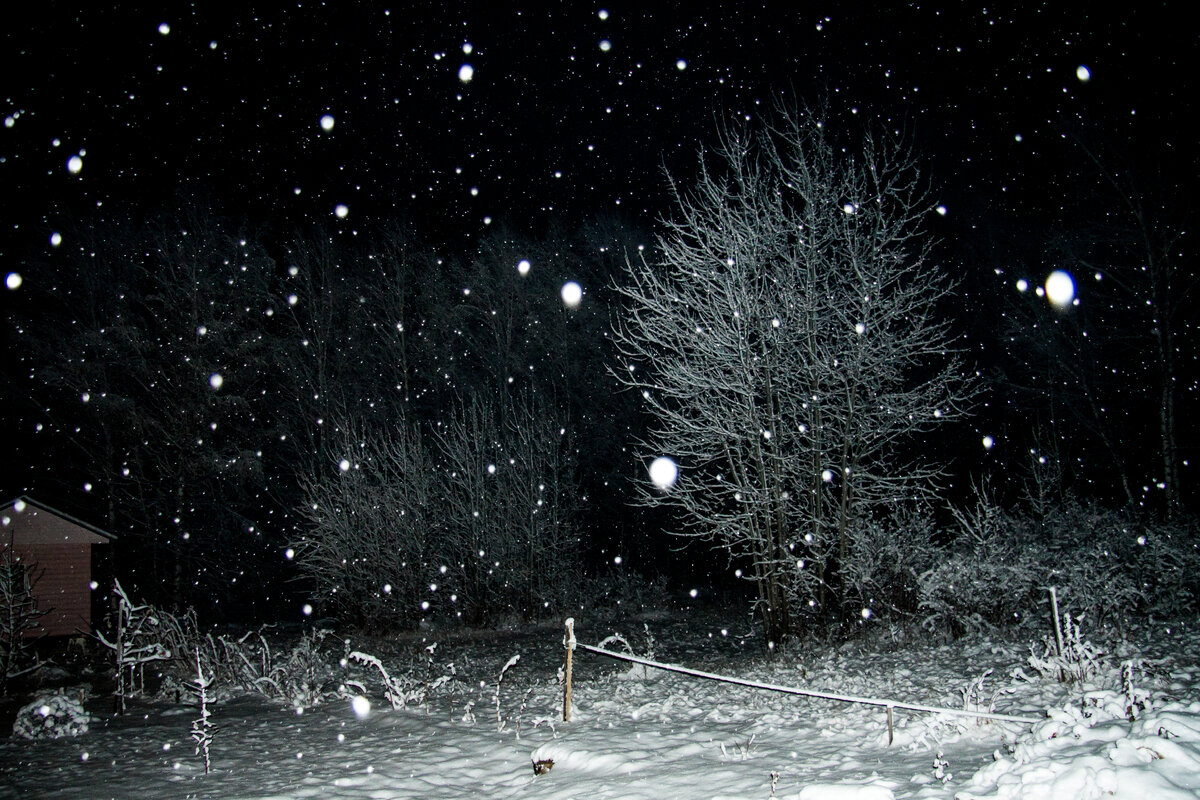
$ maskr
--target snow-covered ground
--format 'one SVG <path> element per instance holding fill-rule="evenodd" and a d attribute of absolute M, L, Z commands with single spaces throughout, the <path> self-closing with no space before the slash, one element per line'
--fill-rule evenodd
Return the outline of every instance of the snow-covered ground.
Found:
<path fill-rule="evenodd" d="M 1200 636 L 1194 626 L 1144 628 L 1113 648 L 1099 677 L 1083 689 L 1043 678 L 1029 665 L 1030 640 L 975 640 L 940 646 L 879 635 L 840 646 L 793 647 L 766 659 L 757 642 L 720 623 L 662 619 L 648 624 L 657 658 L 774 684 L 962 709 L 965 705 L 1044 720 L 1032 725 L 897 710 L 891 746 L 884 709 L 774 693 L 636 667 L 587 652 L 575 651 L 573 720 L 562 722 L 560 628 L 484 636 L 429 635 L 408 645 L 430 657 L 429 675 L 451 675 L 431 702 L 394 711 L 375 687 L 367 689 L 373 708 L 361 717 L 345 697 L 299 712 L 247 698 L 216 705 L 211 774 L 205 775 L 190 733 L 195 707 L 141 704 L 123 718 L 94 709 L 89 732 L 71 739 L 0 741 L 0 797 L 29 798 L 506 798 L 848 798 L 1128 798 L 1162 800 L 1200 797 Z M 615 631 L 579 622 L 578 641 L 594 645 Z M 640 653 L 649 647 L 639 622 L 618 629 Z M 1142 659 L 1132 673 L 1133 693 L 1123 690 L 1121 662 Z M 495 699 L 500 671 L 518 654 L 500 682 L 499 713 Z M 1129 721 L 1128 697 L 1138 702 Z M 535 775 L 535 761 L 550 768 Z"/>

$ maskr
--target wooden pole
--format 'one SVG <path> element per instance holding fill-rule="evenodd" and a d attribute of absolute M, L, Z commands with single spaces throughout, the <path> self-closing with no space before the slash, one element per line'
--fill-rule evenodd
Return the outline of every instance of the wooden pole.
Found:
<path fill-rule="evenodd" d="M 564 639 L 565 653 L 565 674 L 563 708 L 563 720 L 569 723 L 571 716 L 572 678 L 572 656 L 576 645 L 576 641 L 573 630 L 574 622 L 573 618 L 567 618 L 565 622 L 565 635 Z"/>
<path fill-rule="evenodd" d="M 1063 668 L 1064 643 L 1062 633 L 1056 587 L 1050 586 L 1049 591 L 1051 600 L 1053 620 L 1056 640 L 1056 654 L 1059 658 L 1060 668 L 1060 682 L 1065 682 L 1065 674 Z"/>
<path fill-rule="evenodd" d="M 886 708 L 888 735 L 888 744 L 890 747 L 893 743 L 894 738 L 893 717 L 893 707 L 889 704 Z"/>

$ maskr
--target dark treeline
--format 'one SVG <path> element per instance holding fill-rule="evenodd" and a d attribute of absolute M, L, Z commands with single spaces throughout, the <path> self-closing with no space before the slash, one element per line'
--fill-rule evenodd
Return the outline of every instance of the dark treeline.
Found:
<path fill-rule="evenodd" d="M 738 566 L 727 552 L 677 554 L 663 510 L 633 505 L 652 453 L 642 447 L 653 411 L 637 391 L 619 391 L 613 323 L 628 316 L 618 285 L 630 262 L 663 271 L 662 241 L 620 218 L 565 222 L 531 233 L 492 228 L 466 245 L 394 221 L 358 231 L 338 225 L 279 236 L 186 202 L 174 214 L 124 214 L 112 204 L 60 228 L 61 242 L 15 260 L 24 282 L 3 296 L 3 416 L 11 444 L 3 484 L 9 497 L 28 492 L 119 535 L 117 574 L 131 594 L 163 606 L 195 606 L 208 620 L 293 617 L 302 602 L 363 624 L 374 614 L 408 625 L 429 613 L 486 624 L 507 612 L 527 616 L 558 610 L 572 599 L 566 584 L 612 572 L 617 554 L 625 577 L 725 580 Z M 983 483 L 990 502 L 1035 518 L 1055 504 L 1083 502 L 1173 521 L 1194 508 L 1196 272 L 1187 232 L 1194 208 L 1179 181 L 1188 171 L 1090 143 L 1081 135 L 1063 138 L 1061 156 L 1077 163 L 1070 199 L 1008 222 L 965 204 L 919 246 L 952 274 L 954 289 L 936 304 L 983 390 L 961 420 L 906 443 L 940 460 L 954 513 L 933 507 L 938 524 L 913 523 L 925 538 L 947 543 Z M 1054 310 L 1038 292 L 1051 269 L 1066 269 L 1075 277 L 1077 304 Z M 567 280 L 583 286 L 582 304 L 568 308 L 559 293 Z"/>
<path fill-rule="evenodd" d="M 443 254 L 398 223 L 362 238 L 344 230 L 312 230 L 278 243 L 200 208 L 135 223 L 111 218 L 81 220 L 47 256 L 27 266 L 24 286 L 8 298 L 6 416 L 23 463 L 9 466 L 8 484 L 88 517 L 121 537 L 119 576 L 136 595 L 164 605 L 192 605 L 220 619 L 274 614 L 310 589 L 281 580 L 299 575 L 287 556 L 311 522 L 304 505 L 316 482 L 341 480 L 347 461 L 358 467 L 351 440 L 374 445 L 418 424 L 435 434 L 470 409 L 496 416 L 515 406 L 545 416 L 563 431 L 582 476 L 576 502 L 584 556 L 618 542 L 623 515 L 617 485 L 628 478 L 633 459 L 620 451 L 635 424 L 631 398 L 615 393 L 605 369 L 610 274 L 640 243 L 629 226 L 612 219 L 530 237 L 497 230 L 481 240 L 475 253 Z M 584 286 L 584 300 L 577 308 L 566 308 L 559 291 L 569 279 Z"/>

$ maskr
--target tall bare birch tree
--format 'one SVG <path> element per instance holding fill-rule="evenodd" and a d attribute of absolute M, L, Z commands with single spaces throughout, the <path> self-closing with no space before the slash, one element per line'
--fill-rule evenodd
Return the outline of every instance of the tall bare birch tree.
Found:
<path fill-rule="evenodd" d="M 677 509 L 678 534 L 716 543 L 757 587 L 757 607 L 768 639 L 778 642 L 820 613 L 842 606 L 855 596 L 842 576 L 853 573 L 855 528 L 886 509 L 932 494 L 940 465 L 916 457 L 933 426 L 960 415 L 972 391 L 937 308 L 951 285 L 931 258 L 921 219 L 933 212 L 911 150 L 891 137 L 869 135 L 853 150 L 834 143 L 820 114 L 791 109 L 773 129 L 724 129 L 691 190 L 675 187 L 677 210 L 659 241 L 660 261 L 630 263 L 620 292 L 626 303 L 614 331 L 620 362 L 614 371 L 625 384 L 640 391 L 654 420 L 643 446 L 647 455 L 671 455 L 680 465 L 679 481 L 665 493 L 647 485 L 641 501 Z"/>

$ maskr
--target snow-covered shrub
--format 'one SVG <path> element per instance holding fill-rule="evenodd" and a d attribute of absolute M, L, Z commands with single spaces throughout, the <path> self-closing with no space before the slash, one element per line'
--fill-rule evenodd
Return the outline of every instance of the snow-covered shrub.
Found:
<path fill-rule="evenodd" d="M 114 590 L 119 603 L 117 611 L 116 628 L 111 639 L 100 632 L 96 634 L 98 641 L 113 652 L 117 682 L 116 689 L 119 712 L 124 713 L 128 699 L 142 693 L 145 687 L 144 668 L 149 663 L 170 661 L 173 657 L 186 658 L 186 652 L 178 646 L 189 638 L 185 629 L 189 623 L 153 606 L 134 604 L 117 581 Z"/>
<path fill-rule="evenodd" d="M 1139 555 L 1136 536 L 1129 532 L 1130 521 L 1123 514 L 1069 500 L 1047 511 L 1039 523 L 1031 523 L 1028 529 L 1026 546 L 1039 554 L 1044 566 L 1043 582 L 1055 584 L 1063 602 L 1075 611 L 1077 617 L 1087 616 L 1096 626 L 1119 621 L 1122 616 L 1144 605 L 1146 587 L 1140 582 L 1136 560 Z"/>
<path fill-rule="evenodd" d="M 379 658 L 360 651 L 352 651 L 348 657 L 349 661 L 355 663 L 374 668 L 378 672 L 383 684 L 384 695 L 394 710 L 403 709 L 410 705 L 424 702 L 428 694 L 427 685 L 407 674 L 392 675 Z M 351 685 L 361 693 L 365 693 L 365 684 L 360 681 L 346 681 L 347 685 Z"/>
<path fill-rule="evenodd" d="M 1171 617 L 1194 611 L 1200 598 L 1200 529 L 1197 518 L 1188 518 L 1173 523 L 1149 522 L 1125 525 L 1121 530 L 1122 535 L 1137 543 L 1131 561 L 1138 586 L 1144 587 L 1147 610 L 1157 615 Z"/>
<path fill-rule="evenodd" d="M 993 669 L 989 668 L 968 683 L 960 689 L 962 696 L 964 710 L 990 713 L 995 710 L 995 701 L 1001 689 L 990 689 L 986 686 L 987 680 L 992 675 Z M 985 720 L 981 718 L 976 718 L 976 724 L 984 724 Z"/>
<path fill-rule="evenodd" d="M 0 694 L 4 693 L 9 682 L 18 677 L 34 672 L 42 666 L 24 633 L 37 627 L 37 619 L 47 613 L 37 609 L 32 593 L 33 587 L 41 573 L 35 565 L 29 565 L 14 557 L 11 549 L 6 547 L 0 554 Z"/>
<path fill-rule="evenodd" d="M 1043 643 L 1043 652 L 1041 656 L 1032 650 L 1028 662 L 1043 677 L 1066 683 L 1080 684 L 1098 675 L 1104 667 L 1104 651 L 1083 639 L 1078 620 L 1073 620 L 1070 613 L 1065 613 L 1062 631 L 1055 637 L 1047 636 Z M 1061 651 L 1056 641 L 1059 636 L 1062 641 Z"/>
<path fill-rule="evenodd" d="M 329 438 L 325 454 L 328 471 L 303 478 L 305 532 L 293 545 L 299 570 L 314 583 L 317 595 L 333 617 L 366 631 L 415 626 L 431 585 L 437 578 L 434 545 L 440 534 L 440 522 L 432 512 L 436 506 L 433 463 L 420 429 L 414 424 L 393 425 L 385 430 L 375 430 L 363 419 L 334 419 L 329 427 L 337 433 Z"/>
<path fill-rule="evenodd" d="M 920 578 L 934 563 L 937 551 L 933 544 L 933 516 L 918 509 L 904 508 L 879 517 L 865 520 L 849 532 L 849 545 L 845 562 L 841 564 L 843 586 L 845 590 L 845 613 L 856 618 L 863 609 L 869 609 L 873 617 L 906 616 L 916 612 L 920 601 Z"/>
<path fill-rule="evenodd" d="M 202 757 L 206 776 L 210 773 L 211 767 L 210 749 L 216 727 L 211 721 L 208 690 L 215 676 L 211 673 L 205 676 L 200 652 L 198 648 L 195 654 L 196 678 L 191 688 L 195 692 L 199 705 L 200 716 L 192 724 L 191 735 L 196 744 L 196 754 Z"/>
<path fill-rule="evenodd" d="M 1200 767 L 1200 727 L 1196 723 L 1196 703 L 1152 700 L 1148 695 L 1140 699 L 1142 707 L 1137 719 L 1130 719 L 1123 691 L 1104 690 L 1088 692 L 1048 711 L 1048 718 L 1018 738 L 1008 753 L 997 752 L 994 761 L 981 768 L 963 784 L 957 796 L 965 798 L 1073 798 L 1190 796 Z"/>
<path fill-rule="evenodd" d="M 98 632 L 99 641 L 113 651 L 117 666 L 117 696 L 122 712 L 127 699 L 145 692 L 144 668 L 152 662 L 159 666 L 158 696 L 180 701 L 193 693 L 196 674 L 208 675 L 207 695 L 212 701 L 238 694 L 254 694 L 304 709 L 321 703 L 334 676 L 334 655 L 321 649 L 328 630 L 313 629 L 301 635 L 291 647 L 273 647 L 263 629 L 249 631 L 238 637 L 201 632 L 194 610 L 189 609 L 178 615 L 147 605 L 135 605 L 118 583 L 115 590 L 120 604 L 116 629 L 111 638 Z"/>
<path fill-rule="evenodd" d="M 1018 622 L 1032 609 L 1044 575 L 1045 565 L 1038 557 L 1036 548 L 1031 548 L 1019 522 L 982 493 L 971 511 L 955 511 L 960 533 L 932 568 L 919 577 L 920 607 L 923 617 L 922 625 L 929 631 L 954 636 Z"/>
<path fill-rule="evenodd" d="M 1103 509 L 1094 505 L 1069 501 L 1049 511 L 1039 525 L 1030 526 L 1031 544 L 1041 549 L 1047 576 L 1045 580 L 1058 586 L 1062 600 L 1079 615 L 1086 615 L 1096 625 L 1120 624 L 1133 610 L 1174 617 L 1192 610 L 1200 593 L 1200 542 L 1194 520 L 1166 523 L 1134 514 Z"/>
<path fill-rule="evenodd" d="M 39 697 L 18 711 L 13 727 L 13 735 L 26 739 L 52 739 L 78 736 L 87 733 L 89 728 L 90 716 L 83 708 L 80 699 L 59 693 Z"/>
<path fill-rule="evenodd" d="M 615 620 L 649 611 L 659 611 L 671 607 L 666 577 L 662 575 L 647 577 L 635 570 L 621 566 L 590 577 L 583 581 L 580 590 L 580 603 L 588 609 L 589 616 L 594 619 L 605 617 Z"/>
<path fill-rule="evenodd" d="M 522 619 L 557 615 L 577 593 L 578 543 L 575 520 L 577 490 L 573 450 L 555 411 L 531 395 L 522 398 L 474 396 L 428 430 L 414 423 L 375 429 L 366 420 L 336 422 L 326 453 L 327 472 L 304 479 L 306 531 L 294 545 L 298 566 L 316 585 L 318 598 L 341 620 L 368 632 L 409 627 L 437 618 L 460 619 L 471 624 L 490 624 L 510 616 Z"/>
<path fill-rule="evenodd" d="M 271 675 L 271 683 L 278 693 L 279 698 L 296 708 L 310 708 L 322 702 L 326 695 L 325 686 L 335 677 L 330 655 L 322 650 L 322 642 L 331 631 L 314 629 L 305 633 L 287 655 L 276 663 Z"/>
<path fill-rule="evenodd" d="M 603 639 L 596 647 L 604 649 L 611 649 L 611 645 L 618 644 L 630 655 L 635 655 L 648 660 L 656 660 L 656 643 L 648 625 L 644 624 L 645 640 L 645 645 L 642 653 L 637 653 L 627 639 L 619 633 L 613 633 Z M 619 677 L 626 680 L 649 680 L 653 674 L 648 667 L 642 664 L 633 663 Z"/>
<path fill-rule="evenodd" d="M 472 659 L 464 656 L 450 662 L 437 660 L 438 643 L 434 642 L 423 646 L 419 653 L 385 659 L 364 651 L 351 649 L 350 642 L 345 640 L 346 651 L 341 663 L 345 671 L 338 692 L 339 697 L 364 696 L 379 690 L 395 711 L 421 705 L 428 710 L 437 698 L 454 698 L 472 693 L 474 689 L 461 677 L 474 669 Z M 476 701 L 467 702 L 465 711 L 462 715 L 463 721 L 474 722 L 472 710 Z"/>
<path fill-rule="evenodd" d="M 973 510 L 954 512 L 958 523 L 957 537 L 936 559 L 936 565 L 920 576 L 920 603 L 926 628 L 951 635 L 1044 618 L 1036 609 L 1045 605 L 1044 586 L 1056 585 L 1062 603 L 1099 626 L 1118 625 L 1134 611 L 1176 616 L 1193 610 L 1200 595 L 1200 540 L 1194 522 L 1161 523 L 1069 499 L 1035 517 L 1005 510 L 981 493 Z"/>
<path fill-rule="evenodd" d="M 444 530 L 434 550 L 442 575 L 434 581 L 443 589 L 427 598 L 432 611 L 482 625 L 510 616 L 528 619 L 558 615 L 578 593 L 579 553 L 575 516 L 579 494 L 574 451 L 557 411 L 533 394 L 514 397 L 474 396 L 435 431 L 438 469 L 437 499 Z"/>
<path fill-rule="evenodd" d="M 194 649 L 200 652 L 204 671 L 213 675 L 210 697 L 219 698 L 235 694 L 255 694 L 271 700 L 284 702 L 297 709 L 314 707 L 330 693 L 325 689 L 334 679 L 334 656 L 321 646 L 330 631 L 315 629 L 305 632 L 290 649 L 282 645 L 273 647 L 262 628 L 237 637 L 209 634 L 198 638 Z"/>

